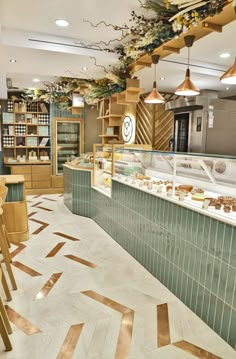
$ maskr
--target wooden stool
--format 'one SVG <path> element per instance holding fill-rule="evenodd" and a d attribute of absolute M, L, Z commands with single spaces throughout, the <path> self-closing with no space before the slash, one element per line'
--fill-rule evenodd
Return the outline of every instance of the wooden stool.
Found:
<path fill-rule="evenodd" d="M 8 243 L 6 235 L 6 230 L 5 230 L 3 225 L 1 224 L 3 223 L 2 221 L 3 211 L 1 207 L 3 201 L 0 197 L 0 249 L 1 247 L 3 257 L 8 273 L 12 286 L 12 287 L 15 291 L 17 288 L 17 287 L 10 263 L 11 263 L 11 258 L 9 250 Z"/>
<path fill-rule="evenodd" d="M 8 317 L 3 303 L 1 297 L 0 298 L 0 333 L 5 346 L 6 351 L 8 351 L 12 350 L 12 346 L 10 341 L 9 338 L 10 337 L 7 335 L 12 333 L 12 331 Z M 2 282 L 2 276 L 4 275 L 1 268 L 0 269 L 0 279 Z"/>

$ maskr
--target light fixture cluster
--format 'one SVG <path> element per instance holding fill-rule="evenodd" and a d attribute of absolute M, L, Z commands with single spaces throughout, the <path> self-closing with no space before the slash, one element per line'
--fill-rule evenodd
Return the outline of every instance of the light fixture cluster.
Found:
<path fill-rule="evenodd" d="M 175 91 L 176 95 L 189 97 L 190 96 L 196 96 L 200 94 L 200 90 L 192 81 L 190 77 L 190 50 L 196 37 L 192 35 L 188 35 L 184 37 L 185 46 L 188 48 L 188 58 L 185 79 L 177 88 Z M 154 75 L 154 79 L 153 88 L 150 94 L 145 98 L 144 102 L 151 104 L 161 104 L 165 102 L 165 100 L 162 96 L 157 90 L 156 81 L 156 66 L 158 63 L 160 58 L 159 55 L 152 55 L 152 62 L 155 66 Z M 224 84 L 236 84 L 236 57 L 234 64 L 221 76 L 220 81 Z M 221 58 L 228 58 L 231 54 L 225 53 L 220 55 Z M 159 78 L 162 80 L 165 78 Z M 226 89 L 229 90 L 228 86 Z"/>

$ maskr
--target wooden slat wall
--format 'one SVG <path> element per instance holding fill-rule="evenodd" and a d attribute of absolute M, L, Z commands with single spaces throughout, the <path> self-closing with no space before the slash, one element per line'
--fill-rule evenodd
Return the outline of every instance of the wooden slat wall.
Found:
<path fill-rule="evenodd" d="M 173 113 L 165 110 L 165 105 L 151 105 L 144 103 L 144 97 L 140 99 L 140 100 L 137 106 L 137 117 L 136 140 L 136 144 L 145 144 L 152 145 L 153 149 L 165 151 L 169 150 L 169 142 L 173 135 Z M 167 94 L 162 94 L 167 101 L 174 100 L 179 97 L 173 94 L 165 93 Z"/>

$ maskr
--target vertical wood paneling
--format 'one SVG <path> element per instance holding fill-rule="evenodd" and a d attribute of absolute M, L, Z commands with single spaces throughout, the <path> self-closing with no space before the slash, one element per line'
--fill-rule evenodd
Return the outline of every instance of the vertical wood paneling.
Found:
<path fill-rule="evenodd" d="M 169 142 L 173 135 L 173 113 L 165 110 L 165 105 L 150 105 L 145 103 L 143 98 L 141 98 L 137 106 L 137 118 L 136 141 L 137 144 L 145 144 L 152 145 L 153 149 L 165 151 L 169 150 Z M 167 101 L 174 100 L 179 97 L 172 94 L 162 94 Z"/>

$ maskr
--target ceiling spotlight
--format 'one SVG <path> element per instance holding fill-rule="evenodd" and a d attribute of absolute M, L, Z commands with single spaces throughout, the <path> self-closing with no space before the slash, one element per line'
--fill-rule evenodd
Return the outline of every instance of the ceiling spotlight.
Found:
<path fill-rule="evenodd" d="M 161 82 L 162 81 L 166 79 L 163 77 L 160 78 Z"/>
<path fill-rule="evenodd" d="M 11 64 L 12 63 L 16 63 L 18 61 L 14 59 L 10 59 Z"/>
<path fill-rule="evenodd" d="M 32 81 L 36 83 L 40 82 L 40 79 L 36 78 L 35 77 Z"/>
<path fill-rule="evenodd" d="M 56 25 L 60 27 L 65 27 L 69 26 L 69 22 L 67 20 L 63 19 L 57 19 L 55 22 Z"/>
<path fill-rule="evenodd" d="M 222 53 L 218 56 L 221 58 L 228 58 L 232 55 L 229 53 Z"/>
<path fill-rule="evenodd" d="M 89 69 L 86 67 L 82 67 L 82 70 L 87 71 Z"/>
<path fill-rule="evenodd" d="M 229 87 L 224 88 L 227 90 L 229 90 Z"/>

